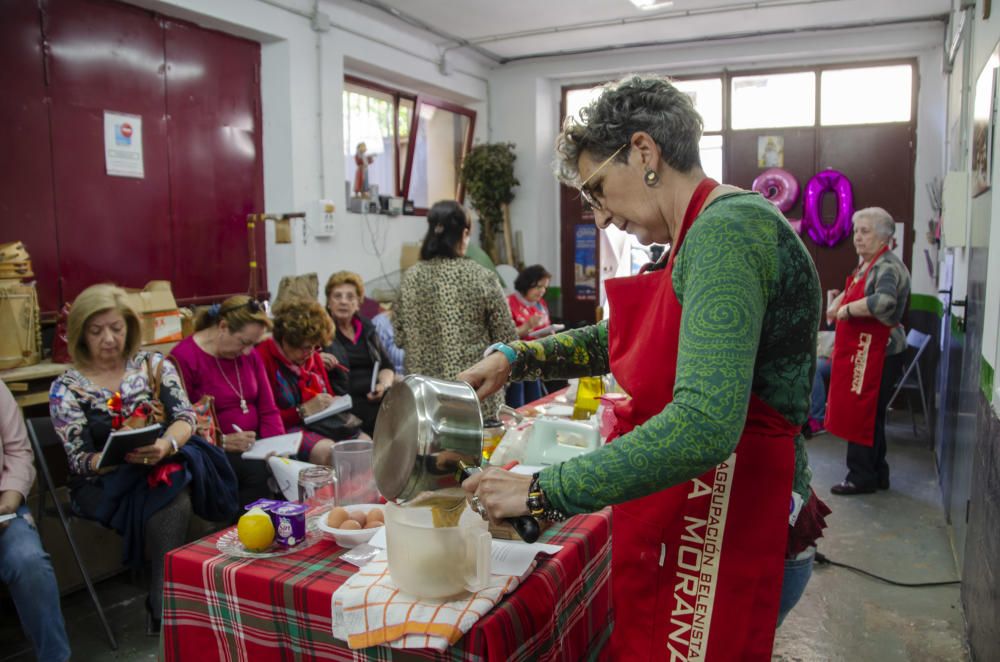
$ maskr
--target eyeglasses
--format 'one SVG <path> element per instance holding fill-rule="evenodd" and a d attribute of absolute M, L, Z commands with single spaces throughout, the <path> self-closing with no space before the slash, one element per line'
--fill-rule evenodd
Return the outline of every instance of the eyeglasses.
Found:
<path fill-rule="evenodd" d="M 586 188 L 586 184 L 609 163 L 624 149 L 630 144 L 626 142 L 606 159 L 580 184 L 579 189 L 581 196 L 588 205 L 594 210 L 598 211 L 603 210 L 603 205 L 597 198 L 595 194 Z"/>

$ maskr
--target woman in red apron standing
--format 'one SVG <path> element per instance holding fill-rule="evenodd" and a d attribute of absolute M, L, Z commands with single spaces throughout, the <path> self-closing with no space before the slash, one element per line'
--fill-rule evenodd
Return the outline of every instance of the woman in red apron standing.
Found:
<path fill-rule="evenodd" d="M 833 298 L 827 310 L 828 320 L 837 322 L 825 426 L 828 431 L 848 441 L 847 459 L 848 473 L 844 480 L 830 489 L 836 495 L 849 495 L 872 492 L 890 487 L 889 469 L 886 459 L 885 416 L 889 397 L 901 372 L 906 341 L 900 322 L 906 308 L 910 289 L 910 275 L 904 264 L 889 249 L 895 230 L 893 219 L 883 208 L 871 207 L 854 212 L 854 246 L 861 262 L 847 280 L 843 292 L 831 291 Z"/>
<path fill-rule="evenodd" d="M 578 188 L 602 230 L 612 224 L 648 244 L 670 244 L 671 252 L 640 275 L 607 281 L 610 321 L 537 341 L 495 345 L 482 361 L 460 375 L 483 396 L 497 391 L 508 381 L 612 373 L 630 397 L 617 406 L 614 440 L 598 450 L 528 477 L 492 469 L 465 482 L 474 509 L 493 519 L 529 513 L 554 519 L 614 505 L 612 580 L 614 611 L 611 657 L 623 660 L 770 660 L 776 622 L 800 596 L 810 573 L 815 540 L 821 533 L 825 508 L 809 488 L 810 473 L 799 428 L 807 419 L 821 303 L 818 276 L 805 248 L 775 207 L 756 194 L 715 183 L 701 169 L 699 149 L 702 122 L 689 97 L 661 77 L 633 75 L 606 87 L 602 95 L 564 128 L 557 145 L 561 180 Z"/>

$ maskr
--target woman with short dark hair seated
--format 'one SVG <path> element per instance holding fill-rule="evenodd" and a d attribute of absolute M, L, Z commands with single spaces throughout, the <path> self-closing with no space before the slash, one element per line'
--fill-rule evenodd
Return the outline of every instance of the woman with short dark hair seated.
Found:
<path fill-rule="evenodd" d="M 141 567 L 145 546 L 153 564 L 147 603 L 147 633 L 158 634 L 162 605 L 162 585 L 165 553 L 184 543 L 192 511 L 210 521 L 231 520 L 237 509 L 235 476 L 218 449 L 192 434 L 196 424 L 195 416 L 175 367 L 159 353 L 140 350 L 140 321 L 121 288 L 110 285 L 95 285 L 83 291 L 74 301 L 68 317 L 67 332 L 68 349 L 75 365 L 56 379 L 50 390 L 50 413 L 69 460 L 71 504 L 77 514 L 115 529 L 124 537 L 125 564 Z M 140 428 L 158 417 L 162 406 L 163 431 L 152 444 L 141 446 L 125 455 L 125 465 L 99 469 L 100 458 L 111 433 L 124 428 Z"/>
<path fill-rule="evenodd" d="M 333 340 L 326 349 L 328 378 L 337 395 L 349 394 L 352 399 L 352 413 L 362 420 L 361 429 L 368 435 L 373 434 L 376 417 L 384 394 L 392 386 L 395 374 L 392 361 L 379 339 L 372 321 L 359 313 L 361 301 L 364 297 L 364 282 L 358 274 L 347 271 L 340 271 L 331 275 L 326 284 L 327 309 L 334 323 L 335 329 Z M 379 371 L 373 375 L 377 363 Z M 375 386 L 372 390 L 373 376 Z"/>
<path fill-rule="evenodd" d="M 551 325 L 548 307 L 543 297 L 551 279 L 551 274 L 541 265 L 533 265 L 523 269 L 518 275 L 514 283 L 515 292 L 509 295 L 507 299 L 519 339 L 530 340 L 543 337 L 537 333 Z M 509 382 L 506 393 L 506 400 L 508 405 L 516 408 L 540 398 L 543 394 L 542 381 L 537 379 L 520 382 Z"/>
<path fill-rule="evenodd" d="M 252 448 L 256 439 L 284 434 L 284 427 L 275 404 L 263 363 L 253 348 L 271 327 L 271 321 L 259 303 L 245 295 L 237 295 L 199 311 L 195 319 L 195 333 L 182 341 L 172 350 L 171 355 L 179 367 L 192 400 L 197 401 L 206 395 L 213 396 L 220 432 L 220 445 L 238 478 L 240 503 L 245 505 L 257 499 L 272 496 L 266 463 L 260 460 L 242 458 L 242 453 Z"/>
<path fill-rule="evenodd" d="M 334 414 L 334 420 L 313 424 L 312 429 L 303 422 L 305 418 L 321 411 L 334 402 L 334 396 L 320 352 L 322 348 L 332 341 L 334 324 L 318 301 L 295 300 L 275 308 L 273 336 L 257 345 L 257 351 L 263 362 L 276 403 L 287 432 L 302 430 L 303 439 L 298 458 L 316 464 L 331 465 L 334 440 L 357 437 L 357 431 L 343 425 L 344 419 Z"/>

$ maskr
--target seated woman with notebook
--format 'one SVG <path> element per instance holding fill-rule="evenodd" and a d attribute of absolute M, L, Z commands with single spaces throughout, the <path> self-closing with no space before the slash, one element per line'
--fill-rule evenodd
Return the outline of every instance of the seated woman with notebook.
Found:
<path fill-rule="evenodd" d="M 326 284 L 327 309 L 335 325 L 334 341 L 324 350 L 336 360 L 326 359 L 328 378 L 335 392 L 339 395 L 348 394 L 352 399 L 352 413 L 361 418 L 363 431 L 370 436 L 373 432 L 376 417 L 384 394 L 393 383 L 395 375 L 391 359 L 382 344 L 371 321 L 359 313 L 360 304 L 364 297 L 364 285 L 360 276 L 354 272 L 343 271 L 332 274 Z"/>
<path fill-rule="evenodd" d="M 533 340 L 553 332 L 547 304 L 543 298 L 551 279 L 551 274 L 541 265 L 532 265 L 522 270 L 518 275 L 514 284 L 515 291 L 507 298 L 518 336 L 522 340 Z M 508 384 L 506 392 L 506 401 L 509 406 L 517 408 L 541 398 L 544 393 L 541 379 L 521 382 L 512 382 Z"/>
<path fill-rule="evenodd" d="M 332 449 L 334 441 L 357 437 L 360 433 L 360 420 L 346 412 L 336 413 L 310 424 L 305 424 L 304 419 L 328 409 L 334 410 L 335 400 L 320 353 L 321 348 L 329 344 L 333 335 L 333 323 L 318 301 L 294 300 L 274 309 L 274 325 L 272 337 L 257 345 L 256 350 L 262 361 L 286 432 L 302 430 L 303 436 L 297 459 L 319 464 L 331 465 L 332 461 Z"/>
<path fill-rule="evenodd" d="M 67 320 L 67 344 L 74 366 L 55 380 L 50 391 L 50 411 L 54 426 L 69 459 L 71 506 L 79 516 L 99 521 L 124 536 L 125 564 L 142 567 L 146 550 L 153 565 L 147 606 L 147 633 L 158 635 L 161 610 L 164 557 L 166 552 L 184 543 L 192 511 L 210 521 L 229 520 L 237 513 L 235 476 L 219 450 L 192 433 L 197 422 L 175 367 L 160 354 L 140 350 L 140 321 L 121 288 L 106 284 L 88 287 L 74 301 Z M 147 443 L 118 456 L 119 461 L 103 462 L 125 437 L 114 433 L 127 428 L 144 428 L 158 422 L 160 431 Z"/>
<path fill-rule="evenodd" d="M 242 458 L 242 454 L 253 446 L 255 439 L 284 435 L 284 426 L 276 407 L 263 364 L 254 347 L 271 327 L 271 321 L 258 302 L 245 295 L 236 295 L 200 311 L 195 319 L 195 333 L 182 341 L 172 350 L 171 357 L 178 365 L 190 398 L 196 402 L 206 395 L 213 396 L 221 435 L 220 443 L 238 478 L 240 503 L 244 505 L 257 499 L 272 496 L 268 483 L 269 475 L 265 461 Z"/>

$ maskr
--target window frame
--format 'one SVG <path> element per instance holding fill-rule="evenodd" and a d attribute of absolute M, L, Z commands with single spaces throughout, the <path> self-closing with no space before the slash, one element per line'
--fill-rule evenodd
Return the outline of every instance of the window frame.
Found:
<path fill-rule="evenodd" d="M 360 88 L 364 88 L 393 97 L 394 182 L 395 186 L 394 194 L 408 200 L 415 150 L 413 145 L 408 146 L 405 164 L 400 162 L 400 133 L 399 116 L 400 102 L 404 100 L 413 104 L 413 111 L 410 119 L 409 134 L 410 139 L 415 142 L 418 130 L 421 107 L 425 105 L 467 117 L 469 124 L 464 143 L 464 157 L 472 149 L 476 118 L 476 111 L 446 100 L 427 94 L 409 92 L 351 74 L 344 74 L 345 91 L 347 85 Z M 464 203 L 465 187 L 460 178 L 456 198 L 459 203 Z M 412 215 L 425 216 L 429 209 L 424 207 L 415 207 Z"/>

